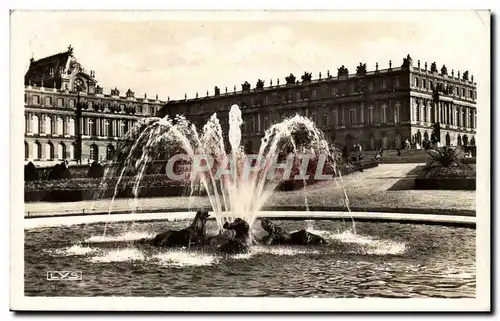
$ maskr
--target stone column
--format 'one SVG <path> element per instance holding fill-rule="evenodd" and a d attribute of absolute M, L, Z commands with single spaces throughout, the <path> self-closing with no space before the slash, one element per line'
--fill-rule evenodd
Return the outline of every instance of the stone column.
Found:
<path fill-rule="evenodd" d="M 26 116 L 27 116 L 26 119 L 27 123 L 26 125 L 26 129 L 27 133 L 31 133 L 32 123 L 32 115 L 31 113 L 27 113 Z"/>

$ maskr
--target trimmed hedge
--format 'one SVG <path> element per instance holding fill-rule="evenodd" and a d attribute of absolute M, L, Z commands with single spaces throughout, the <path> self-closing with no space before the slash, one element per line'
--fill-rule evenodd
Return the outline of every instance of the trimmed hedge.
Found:
<path fill-rule="evenodd" d="M 114 189 L 108 189 L 103 192 L 92 189 L 87 189 L 83 190 L 47 190 L 25 191 L 25 202 L 68 202 L 101 199 L 111 199 L 114 193 Z M 148 188 L 139 187 L 138 194 L 138 198 L 151 197 L 182 196 L 190 195 L 190 186 L 176 185 L 178 186 L 168 186 Z M 122 188 L 117 191 L 116 198 L 133 198 L 134 196 L 132 188 Z M 202 195 L 205 193 L 196 192 L 192 195 Z"/>

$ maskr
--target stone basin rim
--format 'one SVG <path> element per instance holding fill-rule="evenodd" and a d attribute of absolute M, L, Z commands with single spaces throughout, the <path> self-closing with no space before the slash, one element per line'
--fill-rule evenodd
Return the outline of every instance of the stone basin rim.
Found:
<path fill-rule="evenodd" d="M 266 217 L 271 219 L 290 220 L 333 220 L 387 222 L 418 224 L 426 224 L 449 225 L 461 227 L 470 227 L 475 228 L 476 224 L 476 217 L 455 215 L 422 214 L 377 212 L 330 212 L 326 211 L 322 212 L 290 211 L 260 211 L 256 218 Z M 185 211 L 181 212 L 148 213 L 132 214 L 89 215 L 46 217 L 24 218 L 24 230 L 29 229 L 47 227 L 67 226 L 83 224 L 109 223 L 113 223 L 135 221 L 172 221 L 187 220 L 194 217 L 195 211 Z M 213 215 L 209 220 L 214 220 Z"/>

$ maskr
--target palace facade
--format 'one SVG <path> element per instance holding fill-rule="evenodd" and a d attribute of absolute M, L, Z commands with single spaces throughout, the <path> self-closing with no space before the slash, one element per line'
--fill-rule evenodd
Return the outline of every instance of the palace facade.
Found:
<path fill-rule="evenodd" d="M 154 116 L 166 102 L 158 100 L 157 94 L 154 99 L 138 97 L 129 89 L 122 96 L 117 88 L 106 90 L 98 85 L 94 71 L 87 72 L 80 64 L 74 55 L 71 45 L 67 51 L 52 56 L 37 60 L 31 59 L 29 69 L 25 75 L 25 92 L 24 96 L 25 112 L 24 142 L 25 154 L 25 161 L 32 161 L 36 164 L 52 163 L 63 161 L 87 163 L 94 160 L 101 161 L 112 157 L 118 141 L 140 118 Z"/>
<path fill-rule="evenodd" d="M 213 93 L 204 97 L 189 98 L 168 101 L 158 114 L 159 116 L 183 114 L 200 128 L 212 114 L 216 113 L 222 124 L 223 130 L 227 132 L 228 122 L 228 113 L 232 104 L 237 104 L 241 107 L 244 124 L 242 128 L 242 142 L 247 150 L 257 150 L 266 129 L 285 118 L 298 114 L 311 118 L 324 133 L 328 139 L 338 147 L 359 143 L 366 151 L 380 148 L 391 149 L 402 147 L 403 142 L 407 139 L 415 146 L 430 140 L 434 123 L 440 123 L 440 141 L 442 145 L 455 146 L 474 145 L 477 125 L 476 108 L 477 90 L 473 77 L 466 71 L 462 73 L 448 70 L 444 65 L 439 71 L 435 63 L 421 65 L 419 60 L 415 65 L 409 54 L 399 66 L 393 66 L 391 61 L 388 69 L 379 70 L 378 62 L 374 71 L 367 71 L 366 64 L 360 64 L 354 73 L 350 73 L 344 65 L 338 68 L 336 77 L 327 71 L 326 75 L 320 73 L 314 80 L 311 73 L 304 73 L 300 80 L 290 73 L 281 84 L 278 78 L 274 84 L 272 79 L 267 87 L 260 78 L 254 88 L 247 82 L 243 83 L 240 90 L 236 91 L 236 86 L 228 92 L 227 86 L 223 92 L 216 86 Z"/>

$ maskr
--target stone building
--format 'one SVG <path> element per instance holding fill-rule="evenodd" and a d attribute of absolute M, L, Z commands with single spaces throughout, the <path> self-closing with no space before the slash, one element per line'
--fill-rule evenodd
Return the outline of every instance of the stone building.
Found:
<path fill-rule="evenodd" d="M 357 142 L 367 151 L 380 148 L 391 149 L 401 147 L 406 138 L 415 146 L 423 144 L 425 140 L 430 140 L 434 124 L 440 122 L 440 141 L 443 146 L 475 145 L 476 125 L 476 84 L 467 71 L 461 74 L 453 70 L 449 73 L 445 65 L 439 71 L 434 63 L 421 65 L 420 60 L 415 64 L 409 55 L 396 67 L 389 61 L 389 69 L 378 69 L 378 62 L 374 71 L 367 71 L 366 64 L 360 63 L 353 74 L 344 66 L 338 68 L 336 76 L 327 71 L 326 75 L 321 73 L 314 80 L 311 73 L 306 72 L 298 79 L 290 73 L 281 84 L 279 78 L 266 85 L 264 81 L 259 79 L 253 89 L 247 81 L 241 85 L 241 90 L 215 87 L 213 95 L 200 96 L 173 101 L 168 101 L 157 116 L 183 114 L 200 128 L 215 111 L 224 129 L 227 133 L 229 108 L 234 104 L 238 104 L 242 110 L 244 124 L 242 129 L 243 135 L 242 141 L 247 150 L 257 150 L 266 129 L 273 124 L 287 117 L 298 114 L 311 118 L 324 133 L 337 147 L 350 146 Z"/>
<path fill-rule="evenodd" d="M 82 163 L 87 163 L 92 160 L 102 160 L 109 159 L 114 153 L 117 141 L 141 118 L 153 116 L 166 102 L 158 100 L 157 94 L 155 99 L 138 97 L 129 89 L 122 96 L 117 88 L 106 90 L 98 85 L 94 71 L 87 72 L 76 59 L 70 46 L 67 51 L 37 60 L 31 59 L 29 69 L 25 75 L 25 92 L 24 96 L 25 110 L 25 139 L 24 143 L 25 153 L 25 161 L 32 161 L 37 165 L 49 164 L 65 160 L 72 162 L 80 159 Z"/>

